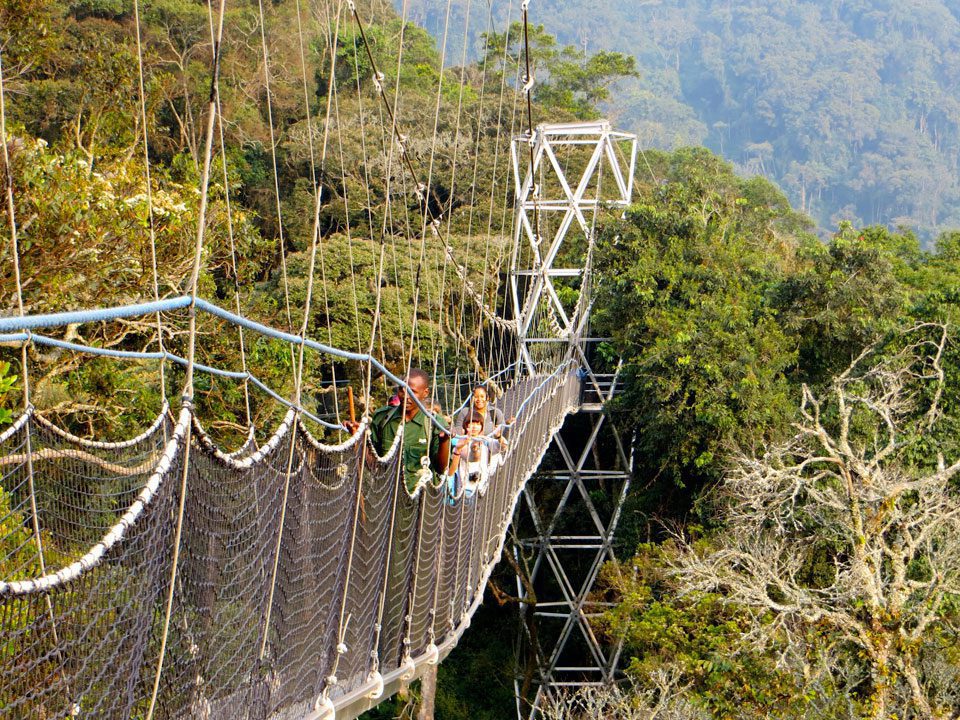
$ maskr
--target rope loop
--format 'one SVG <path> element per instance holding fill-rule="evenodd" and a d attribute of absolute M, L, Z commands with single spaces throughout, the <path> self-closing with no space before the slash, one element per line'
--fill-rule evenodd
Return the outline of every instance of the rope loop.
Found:
<path fill-rule="evenodd" d="M 524 74 L 524 84 L 522 88 L 522 92 L 526 95 L 528 95 L 534 86 L 535 82 L 535 74 L 530 72 L 530 76 Z"/>

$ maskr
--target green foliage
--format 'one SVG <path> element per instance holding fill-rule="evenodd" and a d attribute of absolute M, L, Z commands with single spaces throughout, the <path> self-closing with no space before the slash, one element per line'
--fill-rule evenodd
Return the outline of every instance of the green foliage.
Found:
<path fill-rule="evenodd" d="M 778 666 L 777 647 L 760 650 L 751 645 L 747 634 L 756 623 L 767 623 L 771 618 L 757 617 L 746 609 L 727 603 L 721 594 L 706 593 L 681 597 L 668 569 L 677 550 L 670 542 L 659 545 L 642 544 L 628 563 L 605 565 L 600 582 L 617 595 L 618 605 L 604 617 L 601 627 L 606 632 L 625 639 L 625 652 L 631 657 L 626 673 L 642 688 L 648 686 L 652 674 L 669 668 L 679 675 L 677 684 L 686 688 L 685 697 L 715 717 L 783 716 L 784 708 L 806 704 L 808 691 L 802 678 Z M 710 541 L 702 540 L 700 546 L 709 547 Z"/>
<path fill-rule="evenodd" d="M 544 22 L 559 41 L 548 52 L 568 42 L 595 52 L 622 52 L 635 59 L 638 76 L 625 78 L 600 110 L 627 128 L 638 131 L 643 147 L 677 148 L 687 145 L 705 145 L 735 162 L 744 174 L 761 174 L 781 185 L 798 208 L 816 219 L 824 237 L 842 222 L 913 227 L 928 245 L 941 229 L 959 225 L 960 184 L 954 166 L 960 143 L 960 116 L 955 88 L 960 66 L 960 16 L 949 0 L 924 0 L 909 7 L 890 1 L 788 0 L 677 0 L 634 2 L 613 0 L 543 0 L 530 6 L 531 22 Z M 436 0 L 407 0 L 412 14 L 423 19 L 437 37 L 444 27 L 446 3 Z M 478 36 L 491 10 L 475 2 L 469 28 Z M 493 5 L 494 22 L 507 23 L 508 7 Z M 483 44 L 473 39 L 471 49 Z"/>
<path fill-rule="evenodd" d="M 903 262 L 906 254 L 919 256 L 920 250 L 915 240 L 905 246 L 883 229 L 877 228 L 860 233 L 845 223 L 828 247 L 816 241 L 806 242 L 798 254 L 804 268 L 784 280 L 779 286 L 773 303 L 781 312 L 781 324 L 799 340 L 801 379 L 823 382 L 845 368 L 863 348 L 896 325 L 905 306 L 905 290 L 898 281 L 894 269 L 894 263 Z"/>
<path fill-rule="evenodd" d="M 11 367 L 10 362 L 0 361 L 0 427 L 11 422 L 13 417 L 12 402 L 9 394 L 17 388 L 18 375 L 10 373 Z"/>
<path fill-rule="evenodd" d="M 527 67 L 526 46 L 530 48 L 529 62 L 535 81 L 533 97 L 549 113 L 586 119 L 599 117 L 598 104 L 610 99 L 610 84 L 625 77 L 638 77 L 635 58 L 627 54 L 603 50 L 589 56 L 585 51 L 571 45 L 560 47 L 555 37 L 547 32 L 542 24 L 530 27 L 525 35 L 522 24 L 515 21 L 505 33 L 484 33 L 485 58 L 481 61 L 507 72 L 518 66 Z"/>
<path fill-rule="evenodd" d="M 916 235 L 875 226 L 859 230 L 846 223 L 826 245 L 809 235 L 810 222 L 791 209 L 783 195 L 763 179 L 742 180 L 730 167 L 705 150 L 682 150 L 671 154 L 647 153 L 650 174 L 661 181 L 639 184 L 637 201 L 619 224 L 607 228 L 599 248 L 596 267 L 601 279 L 593 320 L 598 331 L 611 337 L 606 353 L 624 358 L 626 386 L 616 408 L 637 431 L 636 456 L 643 473 L 693 492 L 720 478 L 731 450 L 762 447 L 787 431 L 801 383 L 823 383 L 850 364 L 866 345 L 877 342 L 897 328 L 919 322 L 956 322 L 960 265 L 954 257 L 956 236 L 944 233 L 935 252 L 924 251 Z M 668 494 L 660 502 L 675 504 L 670 513 L 683 514 L 692 497 L 677 498 L 669 487 L 656 486 Z M 958 391 L 951 384 L 944 394 L 951 411 L 944 426 L 952 429 Z M 952 345 L 944 355 L 948 371 L 959 367 Z M 935 438 L 954 447 L 949 431 L 937 429 Z"/>
<path fill-rule="evenodd" d="M 681 484 L 693 483 L 698 487 L 717 478 L 725 455 L 732 447 L 759 445 L 777 436 L 790 412 L 785 371 L 795 363 L 795 351 L 767 299 L 768 291 L 782 279 L 786 259 L 777 253 L 782 241 L 775 227 L 779 219 L 789 219 L 790 211 L 748 199 L 745 189 L 764 197 L 735 176 L 729 166 L 702 151 L 690 151 L 659 159 L 666 163 L 667 182 L 648 188 L 619 225 L 608 230 L 597 257 L 600 286 L 594 323 L 626 361 L 627 386 L 617 405 L 638 429 L 637 450 L 645 469 Z"/>

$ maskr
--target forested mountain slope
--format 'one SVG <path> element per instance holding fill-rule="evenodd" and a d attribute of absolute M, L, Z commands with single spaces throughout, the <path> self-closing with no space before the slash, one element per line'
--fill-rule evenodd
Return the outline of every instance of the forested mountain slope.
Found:
<path fill-rule="evenodd" d="M 907 4 L 889 0 L 680 0 L 538 0 L 530 5 L 531 18 L 563 41 L 591 51 L 616 50 L 636 56 L 640 78 L 624 81 L 612 96 L 607 111 L 626 128 L 638 131 L 645 145 L 668 148 L 703 144 L 733 161 L 741 172 L 763 175 L 780 184 L 797 208 L 812 215 L 826 233 L 835 230 L 839 220 L 909 226 L 928 239 L 938 230 L 960 224 L 960 186 L 956 180 L 960 146 L 960 5 L 943 0 L 922 0 Z M 439 0 L 410 0 L 409 13 L 440 37 L 447 5 Z M 480 46 L 486 5 L 473 3 L 471 25 Z M 450 27 L 461 27 L 468 0 L 453 0 Z M 508 13 L 510 3 L 497 3 L 493 13 Z"/>

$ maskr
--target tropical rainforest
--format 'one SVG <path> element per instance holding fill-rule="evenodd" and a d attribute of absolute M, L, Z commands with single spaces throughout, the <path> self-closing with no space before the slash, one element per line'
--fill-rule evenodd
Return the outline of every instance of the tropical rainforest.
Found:
<path fill-rule="evenodd" d="M 611 362 L 623 359 L 623 389 L 606 412 L 631 437 L 634 480 L 617 539 L 618 561 L 605 567 L 598 593 L 614 604 L 595 632 L 624 640 L 625 684 L 619 689 L 580 698 L 580 709 L 547 708 L 554 717 L 951 718 L 960 708 L 960 466 L 960 230 L 956 166 L 960 138 L 952 94 L 960 69 L 956 12 L 933 0 L 907 10 L 887 2 L 592 2 L 589 14 L 570 2 L 532 2 L 533 122 L 611 116 L 640 132 L 643 146 L 632 206 L 599 219 L 593 328 Z M 514 100 L 524 54 L 517 25 L 478 23 L 475 44 L 445 45 L 382 2 L 357 3 L 370 25 L 362 36 L 334 2 L 273 1 L 260 19 L 258 2 L 229 3 L 220 92 L 224 120 L 212 169 L 200 293 L 275 327 L 298 328 L 306 302 L 314 217 L 324 273 L 307 324 L 308 334 L 341 347 L 373 350 L 397 369 L 412 355 L 448 375 L 495 363 L 505 348 L 445 259 L 452 254 L 482 300 L 503 307 L 501 277 L 509 251 L 511 183 L 503 142 L 527 122 Z M 19 241 L 19 280 L 10 242 L 0 243 L 0 309 L 35 313 L 139 301 L 186 293 L 199 216 L 211 50 L 207 4 L 190 0 L 140 1 L 145 93 L 141 107 L 133 0 L 0 0 L 0 30 L 9 161 Z M 136 433 L 182 376 L 161 384 L 151 363 L 120 363 L 31 346 L 27 368 L 37 409 L 82 436 L 119 439 Z M 503 628 L 517 625 L 511 568 L 500 568 L 471 632 L 440 669 L 435 717 L 501 720 L 514 714 L 514 648 Z M 250 421 L 267 428 L 283 409 L 270 402 L 245 403 L 240 384 L 206 376 L 196 386 L 196 402 L 215 436 L 227 443 L 241 440 Z M 62 327 L 59 338 L 120 349 L 184 349 L 186 326 L 147 320 Z M 304 371 L 304 405 L 319 414 L 344 400 L 338 382 L 364 383 L 361 366 L 316 361 Z M 284 345 L 248 338 L 247 359 L 270 388 L 289 396 L 291 357 Z M 0 428 L 20 411 L 24 381 L 19 347 L 0 348 Z M 239 338 L 207 319 L 201 362 L 240 369 Z M 391 126 L 375 89 L 396 91 L 404 141 L 423 178 L 390 161 Z M 369 713 L 370 718 L 412 717 L 415 689 Z M 429 211 L 442 218 L 447 249 L 420 224 Z M 419 4 L 420 17 L 434 30 L 437 10 Z M 371 390 L 377 402 L 390 392 L 382 382 Z"/>
<path fill-rule="evenodd" d="M 640 0 L 541 0 L 530 10 L 535 21 L 548 24 L 549 33 L 587 54 L 618 50 L 636 59 L 638 76 L 623 80 L 600 108 L 623 127 L 638 132 L 644 145 L 669 149 L 687 145 L 703 145 L 731 160 L 741 174 L 766 176 L 784 190 L 795 207 L 814 218 L 823 237 L 836 230 L 840 221 L 912 228 L 926 244 L 958 222 L 960 130 L 956 105 L 960 76 L 960 9 L 948 0 L 925 0 L 907 5 L 891 0 Z M 449 5 L 439 0 L 410 0 L 408 13 L 441 37 Z M 463 27 L 463 16 L 469 7 L 474 48 L 479 47 L 488 9 L 483 3 L 452 2 L 450 27 Z M 495 3 L 490 10 L 499 19 L 509 12 L 508 3 Z"/>

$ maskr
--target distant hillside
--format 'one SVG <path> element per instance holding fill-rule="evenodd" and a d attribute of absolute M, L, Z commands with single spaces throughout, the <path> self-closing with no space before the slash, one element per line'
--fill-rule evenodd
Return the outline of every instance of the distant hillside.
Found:
<path fill-rule="evenodd" d="M 638 131 L 645 145 L 665 148 L 701 143 L 731 159 L 742 172 L 763 175 L 779 183 L 796 207 L 811 214 L 827 232 L 845 218 L 859 224 L 906 225 L 928 240 L 943 228 L 960 226 L 960 186 L 957 175 L 960 152 L 960 6 L 947 0 L 919 0 L 907 4 L 890 0 L 535 0 L 530 5 L 531 18 L 563 41 L 593 50 L 617 50 L 635 54 L 642 78 L 623 82 L 606 110 L 625 127 Z M 410 16 L 441 37 L 447 4 L 439 0 L 409 0 Z M 452 0 L 447 63 L 459 63 L 468 0 Z M 489 6 L 473 0 L 470 21 L 471 52 L 476 54 Z M 512 4 L 500 1 L 492 6 L 499 23 Z M 517 18 L 519 2 L 514 2 L 511 11 Z"/>

